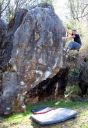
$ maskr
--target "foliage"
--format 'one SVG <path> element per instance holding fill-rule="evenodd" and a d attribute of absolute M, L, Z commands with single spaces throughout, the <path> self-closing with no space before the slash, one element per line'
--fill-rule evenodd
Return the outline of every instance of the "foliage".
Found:
<path fill-rule="evenodd" d="M 77 29 L 78 33 L 81 35 L 82 45 L 82 49 L 87 49 L 88 47 L 88 42 L 87 44 L 88 38 L 88 29 L 87 31 L 88 23 L 88 1 L 84 0 L 68 0 L 67 5 L 68 10 L 70 13 L 70 17 L 67 22 L 66 27 L 72 29 L 73 28 Z"/>
<path fill-rule="evenodd" d="M 52 4 L 52 1 L 54 0 L 41 0 L 41 2 L 46 3 L 46 2 L 50 4 Z"/>
<path fill-rule="evenodd" d="M 71 70 L 69 74 L 69 81 L 73 82 L 71 81 L 73 81 L 77 82 L 75 81 L 78 81 L 80 72 L 79 68 L 75 68 Z"/>
<path fill-rule="evenodd" d="M 65 93 L 66 97 L 73 97 L 78 95 L 78 93 L 79 95 L 81 91 L 80 90 L 79 86 L 77 85 L 69 85 L 68 87 L 67 85 L 66 92 Z"/>
<path fill-rule="evenodd" d="M 80 22 L 76 20 L 70 20 L 66 23 L 66 27 L 69 29 L 77 29 L 78 33 L 80 33 L 82 37 L 82 31 L 81 25 L 82 26 L 81 22 Z"/>

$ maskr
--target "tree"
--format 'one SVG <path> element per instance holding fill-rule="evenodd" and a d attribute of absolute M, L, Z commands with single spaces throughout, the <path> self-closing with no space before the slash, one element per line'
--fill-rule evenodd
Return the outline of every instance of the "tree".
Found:
<path fill-rule="evenodd" d="M 50 4 L 52 4 L 52 1 L 54 0 L 41 0 L 41 2 L 46 3 L 46 2 Z"/>
<path fill-rule="evenodd" d="M 20 9 L 18 8 L 23 8 L 30 9 L 31 6 L 33 6 L 37 5 L 41 3 L 47 3 L 52 4 L 52 0 L 0 0 L 0 17 L 1 17 L 7 22 L 9 22 L 13 17 L 15 13 L 16 12 Z"/>
<path fill-rule="evenodd" d="M 2 13 L 6 10 L 10 3 L 10 0 L 5 1 L 7 0 L 0 0 L 0 18 L 2 15 Z"/>
<path fill-rule="evenodd" d="M 85 18 L 88 15 L 88 2 L 86 2 L 86 0 L 68 0 L 69 11 L 70 10 L 70 15 L 72 19 L 74 19 L 74 20 L 78 20 L 78 21 L 81 20 L 82 18 Z M 84 2 L 85 1 L 85 2 Z"/>

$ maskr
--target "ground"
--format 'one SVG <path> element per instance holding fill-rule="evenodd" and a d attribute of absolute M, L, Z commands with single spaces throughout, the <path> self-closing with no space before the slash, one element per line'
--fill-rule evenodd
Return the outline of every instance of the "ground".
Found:
<path fill-rule="evenodd" d="M 31 113 L 31 109 L 33 108 L 37 108 L 36 107 L 45 105 L 54 107 L 56 108 L 61 107 L 70 108 L 76 110 L 78 113 L 76 118 L 62 123 L 59 123 L 55 125 L 46 126 L 43 128 L 88 128 L 88 103 L 87 101 L 83 102 L 85 101 L 80 102 L 78 101 L 73 101 L 75 102 L 68 100 L 55 100 L 51 101 L 43 102 L 36 104 L 29 104 L 27 107 L 27 109 L 25 113 L 14 114 L 9 117 L 5 118 L 7 119 L 1 120 L 0 121 L 0 128 L 42 128 L 44 127 L 40 126 L 37 124 L 31 121 L 30 117 Z"/>

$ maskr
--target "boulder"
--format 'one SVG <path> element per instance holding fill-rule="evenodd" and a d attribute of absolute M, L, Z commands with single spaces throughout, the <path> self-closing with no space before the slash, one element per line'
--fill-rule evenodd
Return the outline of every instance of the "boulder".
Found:
<path fill-rule="evenodd" d="M 37 96 L 37 101 L 40 101 L 45 100 L 50 98 L 55 99 L 55 98 L 59 98 L 63 97 L 64 99 L 64 93 L 67 85 L 68 79 L 69 67 L 64 67 L 60 68 L 59 72 L 53 77 L 52 78 L 48 78 L 37 85 L 36 86 L 31 88 L 29 92 L 27 92 L 27 94 L 28 98 L 25 100 L 29 99 L 29 101 L 34 98 L 34 100 Z"/>
<path fill-rule="evenodd" d="M 4 30 L 0 32 L 2 33 L 0 34 L 1 38 L 0 36 L 1 43 L 0 44 L 1 44 L 0 55 L 0 68 L 4 69 L 5 70 L 6 70 L 6 66 L 7 66 L 9 61 L 11 57 L 11 53 L 13 48 L 13 40 L 14 34 L 17 29 L 20 25 L 22 21 L 22 20 L 25 15 L 27 11 L 26 9 L 19 9 L 15 14 L 14 18 L 12 19 L 11 20 L 9 24 L 8 23 L 7 28 L 4 22 L 2 21 L 0 21 L 0 27 Z"/>
<path fill-rule="evenodd" d="M 11 63 L 15 71 L 18 72 L 20 79 L 22 79 L 26 85 L 31 86 L 29 87 L 36 85 L 47 78 L 50 77 L 54 76 L 58 71 L 61 66 L 62 66 L 63 62 L 63 45 L 62 36 L 64 36 L 65 30 L 61 21 L 55 13 L 53 8 L 48 8 L 48 6 L 44 7 L 44 8 L 40 6 L 38 7 L 36 7 L 28 11 L 22 22 L 20 26 L 17 30 L 14 35 L 13 48 L 11 59 Z"/>
<path fill-rule="evenodd" d="M 79 82 L 78 82 L 81 92 L 80 94 L 82 97 L 87 95 L 88 89 L 88 62 L 87 58 L 84 58 L 82 63 L 80 64 L 79 71 L 80 72 L 79 75 Z"/>
<path fill-rule="evenodd" d="M 2 19 L 0 19 L 0 69 L 2 65 L 3 56 L 4 52 L 3 45 L 3 41 L 6 34 L 7 29 L 6 25 Z"/>
<path fill-rule="evenodd" d="M 21 17 L 17 14 L 14 19 L 11 23 L 10 21 L 8 32 L 4 41 L 4 44 L 9 44 L 6 46 L 10 46 L 10 49 L 6 47 L 5 46 L 5 50 L 9 49 L 9 53 L 6 54 L 9 56 L 8 62 L 10 63 L 7 67 L 6 71 L 4 71 L 2 79 L 2 87 L 1 91 L 2 93 L 0 99 L 0 113 L 4 115 L 7 115 L 14 111 L 13 109 L 15 104 L 17 104 L 14 102 L 18 102 L 19 106 L 25 108 L 24 101 L 25 96 L 27 92 L 31 90 L 31 88 L 32 88 L 48 78 L 51 78 L 56 75 L 63 64 L 63 48 L 64 42 L 63 44 L 62 38 L 65 34 L 65 30 L 61 20 L 59 18 L 55 13 L 53 8 L 52 6 L 47 4 L 43 4 L 43 5 L 36 6 L 31 8 L 28 12 L 25 9 L 20 15 Z M 17 21 L 13 22 L 15 19 Z"/>

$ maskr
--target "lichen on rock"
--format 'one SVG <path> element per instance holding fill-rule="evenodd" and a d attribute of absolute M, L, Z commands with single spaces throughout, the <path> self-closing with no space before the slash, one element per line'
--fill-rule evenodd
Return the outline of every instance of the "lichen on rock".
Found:
<path fill-rule="evenodd" d="M 8 44 L 12 44 L 12 50 L 10 50 L 10 58 L 9 56 L 10 61 L 9 62 L 11 66 L 11 68 L 8 72 L 8 67 L 7 69 L 8 75 L 5 76 L 7 80 L 9 76 L 9 82 L 2 83 L 3 93 L 2 91 L 1 99 L 1 103 L 0 107 L 3 111 L 2 110 L 3 114 L 7 113 L 8 114 L 12 112 L 13 104 L 15 104 L 11 102 L 9 103 L 7 102 L 10 97 L 15 102 L 14 98 L 15 98 L 19 97 L 17 96 L 23 97 L 25 96 L 25 92 L 30 90 L 31 87 L 35 86 L 41 82 L 41 81 L 45 80 L 50 77 L 52 77 L 57 74 L 60 68 L 63 64 L 63 43 L 62 38 L 65 34 L 65 30 L 61 20 L 59 18 L 55 13 L 53 8 L 52 6 L 47 4 L 37 6 L 33 7 L 28 11 L 24 10 L 20 19 L 18 14 L 14 16 L 17 17 L 13 20 L 21 20 L 18 22 L 10 22 L 12 26 L 9 25 L 8 33 L 7 37 L 11 37 L 10 43 L 8 41 Z M 19 99 L 19 104 L 24 105 L 23 100 L 21 101 L 21 99 L 25 99 L 23 98 L 18 98 Z M 10 108 L 8 113 L 6 108 Z M 3 103 L 3 98 L 5 99 Z M 5 79 L 4 77 L 3 80 Z M 5 89 L 4 87 L 5 84 Z"/>

